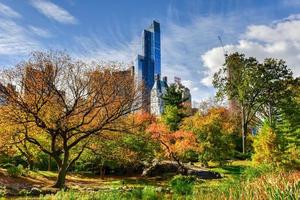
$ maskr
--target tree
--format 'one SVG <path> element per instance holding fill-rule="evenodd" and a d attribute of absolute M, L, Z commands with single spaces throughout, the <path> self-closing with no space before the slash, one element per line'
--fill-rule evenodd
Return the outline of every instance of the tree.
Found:
<path fill-rule="evenodd" d="M 291 90 L 291 95 L 287 98 L 283 98 L 278 109 L 274 118 L 275 119 L 272 127 L 275 131 L 280 142 L 279 144 L 279 148 L 282 154 L 281 159 L 281 164 L 289 168 L 293 168 L 294 167 L 299 168 L 300 164 L 300 123 L 299 125 L 300 117 L 300 79 L 295 79 L 293 83 L 289 87 Z"/>
<path fill-rule="evenodd" d="M 168 127 L 171 131 L 175 131 L 179 129 L 179 123 L 181 122 L 182 118 L 179 108 L 173 105 L 168 105 L 165 107 L 164 114 L 162 116 L 162 120 Z"/>
<path fill-rule="evenodd" d="M 183 96 L 183 92 L 179 89 L 177 88 L 175 84 L 171 84 L 166 90 L 166 92 L 163 96 L 162 98 L 164 101 L 164 103 L 167 107 L 168 105 L 172 106 L 176 106 L 179 109 L 183 107 L 183 102 L 184 102 L 188 99 L 184 99 Z"/>
<path fill-rule="evenodd" d="M 57 164 L 59 170 L 57 179 L 54 187 L 61 188 L 65 187 L 65 178 L 68 170 L 81 155 L 89 143 L 93 136 L 101 134 L 105 131 L 117 130 L 121 130 L 121 127 L 116 125 L 119 120 L 136 109 L 141 108 L 136 102 L 140 102 L 141 92 L 134 84 L 133 78 L 130 73 L 122 72 L 115 65 L 109 64 L 105 67 L 97 65 L 90 66 L 80 61 L 75 60 L 64 53 L 58 52 L 34 52 L 29 60 L 18 65 L 13 69 L 1 72 L 1 85 L 14 85 L 15 90 L 10 87 L 0 87 L 0 93 L 6 98 L 6 103 L 0 109 L 6 110 L 1 122 L 14 125 L 17 124 L 26 124 L 29 128 L 28 132 L 22 133 L 25 140 L 39 148 L 39 149 L 53 158 Z M 45 138 L 47 138 L 46 142 L 39 139 L 41 135 Z M 6 134 L 1 131 L 1 135 Z"/>
<path fill-rule="evenodd" d="M 201 114 L 198 113 L 184 120 L 181 128 L 194 133 L 197 138 L 200 157 L 200 161 L 207 167 L 209 161 L 215 161 L 222 165 L 223 163 L 233 155 L 235 144 L 233 140 L 236 133 L 237 129 L 233 120 L 229 112 L 226 108 L 222 107 L 213 107 L 209 109 L 208 108 L 207 113 Z"/>
<path fill-rule="evenodd" d="M 253 146 L 254 148 L 253 161 L 260 164 L 268 164 L 272 163 L 273 164 L 277 164 L 280 162 L 281 158 L 281 152 L 279 148 L 280 141 L 278 135 L 276 134 L 274 129 L 267 123 L 265 123 L 258 134 L 258 135 L 254 140 Z"/>
<path fill-rule="evenodd" d="M 170 159 L 176 161 L 180 168 L 181 169 L 178 170 L 185 174 L 186 170 L 180 159 L 184 153 L 190 150 L 191 150 L 197 151 L 197 141 L 195 136 L 192 132 L 188 131 L 180 130 L 173 132 L 169 130 L 168 129 L 163 123 L 154 123 L 149 126 L 148 130 L 151 134 L 153 139 L 157 141 L 161 146 L 165 156 Z"/>
<path fill-rule="evenodd" d="M 294 83 L 294 79 L 291 71 L 287 67 L 283 60 L 277 60 L 272 58 L 268 58 L 263 61 L 265 62 L 258 66 L 256 73 L 258 83 L 260 83 L 256 85 L 261 88 L 261 95 L 259 95 L 258 102 L 262 107 L 258 110 L 259 117 L 263 119 L 268 119 L 271 126 L 274 126 L 276 122 L 276 116 L 280 111 L 281 107 L 285 104 L 286 101 L 293 101 L 293 97 L 294 95 L 291 87 Z"/>
<path fill-rule="evenodd" d="M 119 123 L 123 123 L 122 127 L 127 127 L 126 132 L 127 130 L 128 134 L 123 134 L 117 131 L 107 131 L 100 135 L 95 136 L 88 148 L 93 154 L 92 159 L 90 158 L 86 159 L 90 162 L 93 162 L 93 166 L 97 165 L 100 166 L 100 171 L 102 176 L 104 174 L 103 167 L 112 165 L 112 164 L 130 169 L 134 169 L 136 167 L 140 167 L 146 163 L 150 162 L 154 157 L 154 151 L 158 149 L 157 143 L 152 139 L 150 134 L 146 130 L 150 123 L 154 122 L 154 117 L 147 113 L 139 112 L 130 115 L 125 118 Z M 105 139 L 104 141 L 103 136 Z"/>
<path fill-rule="evenodd" d="M 164 112 L 162 116 L 162 121 L 168 126 L 171 131 L 175 131 L 178 130 L 180 122 L 186 114 L 185 113 L 185 109 L 184 104 L 188 99 L 183 97 L 183 91 L 174 84 L 172 84 L 166 89 L 166 93 L 165 93 L 162 98 L 164 101 L 164 105 L 165 107 Z"/>
<path fill-rule="evenodd" d="M 288 88 L 286 87 L 292 79 L 292 73 L 287 68 L 284 61 L 272 59 L 266 59 L 263 64 L 259 63 L 255 58 L 245 58 L 244 54 L 235 53 L 226 57 L 226 60 L 223 68 L 214 75 L 213 85 L 217 88 L 217 96 L 222 97 L 226 96 L 231 101 L 237 101 L 239 107 L 241 112 L 242 130 L 242 137 L 243 153 L 245 153 L 245 143 L 249 125 L 252 123 L 257 124 L 258 122 L 262 122 L 263 109 L 268 108 L 267 114 L 271 120 L 275 109 L 278 105 L 278 99 L 288 96 L 289 92 Z"/>

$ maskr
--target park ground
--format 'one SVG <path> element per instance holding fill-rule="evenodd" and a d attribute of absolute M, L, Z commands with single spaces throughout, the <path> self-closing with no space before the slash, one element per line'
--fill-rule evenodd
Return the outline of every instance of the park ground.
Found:
<path fill-rule="evenodd" d="M 262 199 L 270 199 L 269 197 L 276 199 L 297 199 L 300 195 L 300 171 L 285 172 L 279 171 L 274 172 L 267 169 L 257 169 L 253 167 L 250 161 L 234 161 L 222 167 L 213 166 L 208 169 L 222 174 L 222 179 L 213 179 L 207 180 L 199 179 L 193 186 L 193 193 L 189 194 L 177 194 L 170 187 L 169 181 L 175 174 L 165 174 L 155 177 L 127 176 L 107 176 L 103 177 L 79 173 L 70 173 L 67 177 L 67 183 L 68 189 L 65 191 L 57 191 L 50 186 L 54 184 L 57 175 L 55 172 L 43 171 L 29 171 L 25 176 L 15 177 L 9 177 L 5 169 L 0 169 L 0 182 L 2 186 L 0 190 L 0 195 L 6 193 L 1 199 L 52 199 L 134 199 L 228 199 L 250 199 L 258 197 Z M 40 188 L 46 194 L 33 196 L 29 191 L 33 188 Z M 250 196 L 243 198 L 243 195 L 250 195 Z"/>

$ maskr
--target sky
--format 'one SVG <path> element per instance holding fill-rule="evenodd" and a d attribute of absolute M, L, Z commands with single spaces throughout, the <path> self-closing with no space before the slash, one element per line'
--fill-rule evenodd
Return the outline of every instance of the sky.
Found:
<path fill-rule="evenodd" d="M 224 64 L 224 51 L 217 36 L 222 38 L 225 51 L 229 53 L 238 51 L 248 56 L 254 56 L 260 61 L 268 57 L 284 59 L 296 76 L 300 76 L 300 25 L 300 0 L 162 0 L 91 0 L 87 1 L 79 0 L 0 0 L 0 68 L 12 67 L 23 60 L 26 60 L 32 51 L 61 50 L 65 51 L 73 57 L 87 61 L 95 60 L 100 61 L 116 61 L 125 63 L 129 65 L 133 62 L 141 47 L 141 36 L 142 30 L 148 27 L 154 19 L 161 23 L 161 42 L 162 76 L 168 76 L 168 80 L 172 82 L 174 76 L 181 77 L 182 83 L 191 89 L 192 100 L 198 102 L 213 96 L 215 92 L 211 82 L 213 74 Z"/>

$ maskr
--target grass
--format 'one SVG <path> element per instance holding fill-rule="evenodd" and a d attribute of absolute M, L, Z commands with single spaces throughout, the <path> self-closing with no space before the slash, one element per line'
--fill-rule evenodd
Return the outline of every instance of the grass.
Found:
<path fill-rule="evenodd" d="M 71 199 L 89 200 L 104 199 L 147 199 L 151 200 L 158 199 L 207 199 L 211 200 L 218 199 L 276 199 L 284 199 L 293 200 L 299 199 L 300 195 L 300 172 L 288 172 L 280 170 L 275 170 L 267 166 L 253 167 L 249 161 L 235 161 L 228 165 L 221 167 L 213 166 L 210 170 L 221 173 L 223 179 L 205 180 L 197 181 L 191 194 L 185 196 L 173 193 L 170 187 L 169 182 L 173 175 L 161 177 L 148 178 L 136 177 L 108 177 L 101 179 L 98 177 L 89 177 L 76 174 L 69 174 L 68 179 L 69 191 L 61 191 L 54 195 L 48 195 L 37 197 L 37 199 L 52 200 L 56 199 L 60 200 Z M 56 177 L 56 173 L 52 172 L 37 171 L 28 173 L 30 177 L 42 180 L 51 180 Z"/>

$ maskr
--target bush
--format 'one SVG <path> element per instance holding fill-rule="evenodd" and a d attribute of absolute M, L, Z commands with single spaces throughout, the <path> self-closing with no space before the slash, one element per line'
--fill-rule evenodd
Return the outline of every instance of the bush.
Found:
<path fill-rule="evenodd" d="M 142 199 L 145 200 L 156 200 L 158 199 L 158 195 L 155 187 L 153 186 L 145 186 L 143 190 L 142 191 Z"/>
<path fill-rule="evenodd" d="M 192 194 L 194 185 L 196 180 L 196 178 L 195 176 L 191 176 L 175 175 L 170 182 L 170 185 L 172 189 L 175 193 L 185 195 Z"/>
<path fill-rule="evenodd" d="M 199 154 L 196 152 L 192 150 L 189 150 L 185 152 L 184 153 L 182 156 L 183 163 L 184 162 L 198 162 L 199 160 Z"/>
<path fill-rule="evenodd" d="M 250 152 L 244 153 L 237 151 L 235 151 L 234 154 L 234 158 L 238 160 L 250 160 L 252 155 L 252 153 Z"/>
<path fill-rule="evenodd" d="M 280 142 L 278 134 L 268 123 L 265 123 L 254 140 L 253 146 L 254 148 L 254 153 L 252 158 L 254 162 L 260 164 L 264 164 L 273 163 L 277 165 L 281 162 L 282 158 L 281 157 L 281 153 L 282 153 L 279 148 L 280 144 Z"/>
<path fill-rule="evenodd" d="M 7 168 L 7 173 L 8 171 L 9 176 L 14 177 L 18 177 L 24 175 L 28 174 L 27 173 L 23 166 L 19 164 L 16 168 L 16 166 L 11 166 Z"/>
<path fill-rule="evenodd" d="M 242 175 L 246 180 L 251 180 L 255 178 L 259 177 L 269 172 L 276 171 L 276 170 L 273 165 L 268 165 L 264 164 L 266 165 L 260 165 L 254 168 L 255 167 L 249 167 L 245 169 Z"/>
<path fill-rule="evenodd" d="M 7 191 L 5 186 L 1 186 L 0 184 L 0 197 L 4 197 L 6 195 Z"/>

